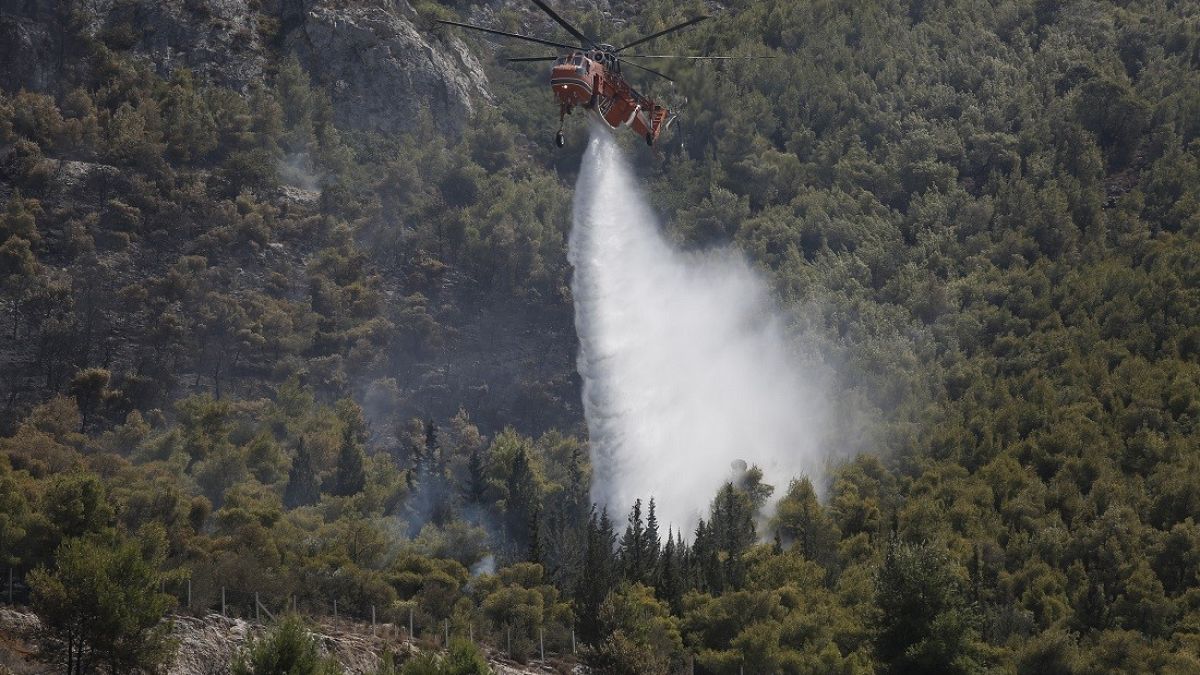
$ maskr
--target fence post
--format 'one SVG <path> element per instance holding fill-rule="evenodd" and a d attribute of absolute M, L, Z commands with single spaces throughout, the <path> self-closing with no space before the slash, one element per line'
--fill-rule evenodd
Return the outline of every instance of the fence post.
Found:
<path fill-rule="evenodd" d="M 572 653 L 573 655 L 577 654 L 576 648 L 576 644 L 575 631 L 572 627 L 571 633 L 571 637 Z"/>
<path fill-rule="evenodd" d="M 375 606 L 371 604 L 371 613 L 372 635 L 376 635 L 376 613 Z"/>
<path fill-rule="evenodd" d="M 472 644 L 474 644 L 473 631 L 473 623 L 469 623 L 469 640 L 470 640 Z"/>
<path fill-rule="evenodd" d="M 539 627 L 539 645 L 540 657 L 543 662 L 545 661 L 544 640 L 544 628 Z"/>
<path fill-rule="evenodd" d="M 414 642 L 415 638 L 414 632 L 413 609 L 410 604 L 409 613 L 409 640 Z"/>
<path fill-rule="evenodd" d="M 14 593 L 13 569 L 9 565 L 8 572 L 8 581 L 7 585 L 8 595 L 8 604 L 13 605 Z"/>
<path fill-rule="evenodd" d="M 449 623 L 448 618 L 444 620 L 445 644 L 446 648 L 450 647 L 449 646 L 450 635 L 449 628 Z"/>
<path fill-rule="evenodd" d="M 221 612 L 223 617 L 227 616 L 226 599 L 226 590 L 224 586 L 222 586 L 221 591 Z"/>
<path fill-rule="evenodd" d="M 259 600 L 259 593 L 256 591 L 254 595 L 255 605 L 255 620 L 257 623 L 261 623 L 260 616 L 260 608 L 261 604 Z"/>
<path fill-rule="evenodd" d="M 337 620 L 338 616 L 337 606 L 337 602 L 336 597 L 333 601 L 333 616 L 335 621 Z"/>
<path fill-rule="evenodd" d="M 510 658 L 512 655 L 511 640 L 511 625 L 507 627 L 507 653 Z"/>

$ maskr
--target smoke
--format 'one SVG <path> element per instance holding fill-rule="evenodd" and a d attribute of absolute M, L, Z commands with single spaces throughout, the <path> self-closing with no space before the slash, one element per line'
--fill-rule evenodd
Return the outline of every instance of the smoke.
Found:
<path fill-rule="evenodd" d="M 486 574 L 491 575 L 496 573 L 496 561 L 493 555 L 489 554 L 474 565 L 470 567 L 470 576 L 475 577 Z"/>
<path fill-rule="evenodd" d="M 317 191 L 321 189 L 321 178 L 317 175 L 312 158 L 305 152 L 286 154 L 278 163 L 277 169 L 281 183 L 309 191 Z"/>
<path fill-rule="evenodd" d="M 740 254 L 728 248 L 688 254 L 667 243 L 609 133 L 594 129 L 577 184 L 569 256 L 574 268 L 573 288 L 580 347 L 578 358 L 594 471 L 592 497 L 620 518 L 636 498 L 656 498 L 659 521 L 690 533 L 738 459 L 764 469 L 764 481 L 776 485 L 777 498 L 792 478 L 807 474 L 819 485 L 823 462 L 818 448 L 824 409 L 812 374 L 798 365 L 802 362 L 764 283 Z"/>

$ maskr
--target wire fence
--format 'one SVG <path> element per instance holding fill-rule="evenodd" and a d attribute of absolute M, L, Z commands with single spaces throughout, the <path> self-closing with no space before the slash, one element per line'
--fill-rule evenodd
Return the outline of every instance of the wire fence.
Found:
<path fill-rule="evenodd" d="M 354 603 L 312 595 L 268 593 L 218 584 L 194 583 L 191 578 L 163 580 L 158 590 L 176 598 L 175 614 L 202 618 L 213 614 L 266 626 L 286 616 L 296 615 L 320 622 L 350 627 L 386 640 L 413 642 L 427 647 L 446 648 L 453 639 L 464 638 L 520 662 L 534 656 L 541 660 L 575 658 L 579 650 L 573 627 L 556 624 L 538 625 L 523 620 L 500 624 L 460 612 L 439 617 L 425 610 L 414 600 L 402 601 L 387 607 L 366 603 Z M 10 567 L 3 575 L 4 586 L 0 590 L 0 602 L 12 606 L 27 606 L 31 599 L 31 590 L 24 576 Z"/>
<path fill-rule="evenodd" d="M 343 624 L 360 632 L 369 628 L 372 635 L 387 641 L 412 642 L 424 647 L 446 648 L 452 639 L 463 638 L 520 663 L 534 657 L 544 663 L 554 660 L 572 662 L 578 658 L 579 647 L 574 628 L 557 624 L 537 625 L 528 622 L 496 623 L 460 613 L 439 618 L 421 609 L 415 600 L 402 601 L 386 608 L 367 603 L 348 603 L 312 594 L 307 595 L 268 593 L 184 578 L 161 582 L 159 591 L 174 596 L 177 602 L 175 613 L 200 618 L 214 614 L 255 623 L 264 627 L 287 615 L 296 615 L 324 623 Z M 28 606 L 31 599 L 31 590 L 24 575 L 10 567 L 0 579 L 5 584 L 0 590 L 0 603 L 11 607 Z M 689 653 L 678 675 L 697 675 L 696 654 Z"/>

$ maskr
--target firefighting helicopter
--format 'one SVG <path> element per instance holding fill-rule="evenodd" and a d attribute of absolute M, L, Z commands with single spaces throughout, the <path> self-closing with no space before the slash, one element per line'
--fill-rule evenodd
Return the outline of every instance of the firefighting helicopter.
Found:
<path fill-rule="evenodd" d="M 568 53 L 552 56 L 531 56 L 507 58 L 511 62 L 553 62 L 550 74 L 550 85 L 560 107 L 560 125 L 554 141 L 559 148 L 564 145 L 563 122 L 576 106 L 595 111 L 600 119 L 611 128 L 628 127 L 653 146 L 663 132 L 669 128 L 676 117 L 667 107 L 640 93 L 631 86 L 622 73 L 622 65 L 627 65 L 673 82 L 672 78 L 658 71 L 634 62 L 629 59 L 670 59 L 713 60 L 761 57 L 657 55 L 624 53 L 628 49 L 701 22 L 709 18 L 702 15 L 618 47 L 608 43 L 602 43 L 584 33 L 566 21 L 541 0 L 531 1 L 582 44 L 577 46 L 560 42 L 453 21 L 439 20 L 440 23 L 569 50 Z"/>

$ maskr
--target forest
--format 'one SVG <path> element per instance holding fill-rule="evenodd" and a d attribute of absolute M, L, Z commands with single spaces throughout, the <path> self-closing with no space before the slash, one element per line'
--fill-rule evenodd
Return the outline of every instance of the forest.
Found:
<path fill-rule="evenodd" d="M 67 674 L 156 672 L 173 650 L 164 615 L 220 610 L 251 617 L 255 593 L 274 606 L 407 625 L 433 640 L 445 629 L 529 660 L 543 647 L 606 673 L 1186 673 L 1200 671 L 1200 5 L 1178 1 L 933 0 L 687 3 L 647 0 L 617 25 L 616 38 L 650 33 L 704 11 L 717 18 L 655 45 L 664 52 L 769 55 L 774 59 L 670 63 L 686 121 L 656 152 L 624 138 L 671 239 L 683 248 L 736 245 L 763 274 L 787 313 L 790 334 L 821 354 L 836 392 L 826 475 L 769 483 L 755 466 L 720 488 L 694 532 L 661 526 L 652 496 L 610 511 L 591 504 L 588 436 L 580 408 L 567 249 L 572 187 L 587 126 L 573 119 L 564 151 L 549 143 L 556 113 L 538 64 L 506 64 L 500 44 L 470 37 L 496 101 L 474 110 L 457 136 L 422 118 L 408 131 L 366 132 L 339 125 L 327 91 L 284 53 L 262 84 L 241 91 L 132 53 L 129 23 L 88 32 L 85 3 L 63 3 L 63 24 L 73 37 L 60 82 L 49 91 L 0 91 L 0 564 L 16 581 L 0 599 L 32 607 L 44 625 L 43 657 Z M 335 673 L 293 618 L 247 649 L 235 673 Z M 457 640 L 445 656 L 385 665 L 383 673 L 488 673 L 472 645 Z M 467 19 L 474 5 L 455 0 L 415 3 L 423 31 L 438 18 Z M 501 28 L 522 27 L 524 6 L 491 4 Z M 581 23 L 609 31 L 613 16 L 589 5 Z M 264 2 L 257 31 L 279 30 Z"/>

